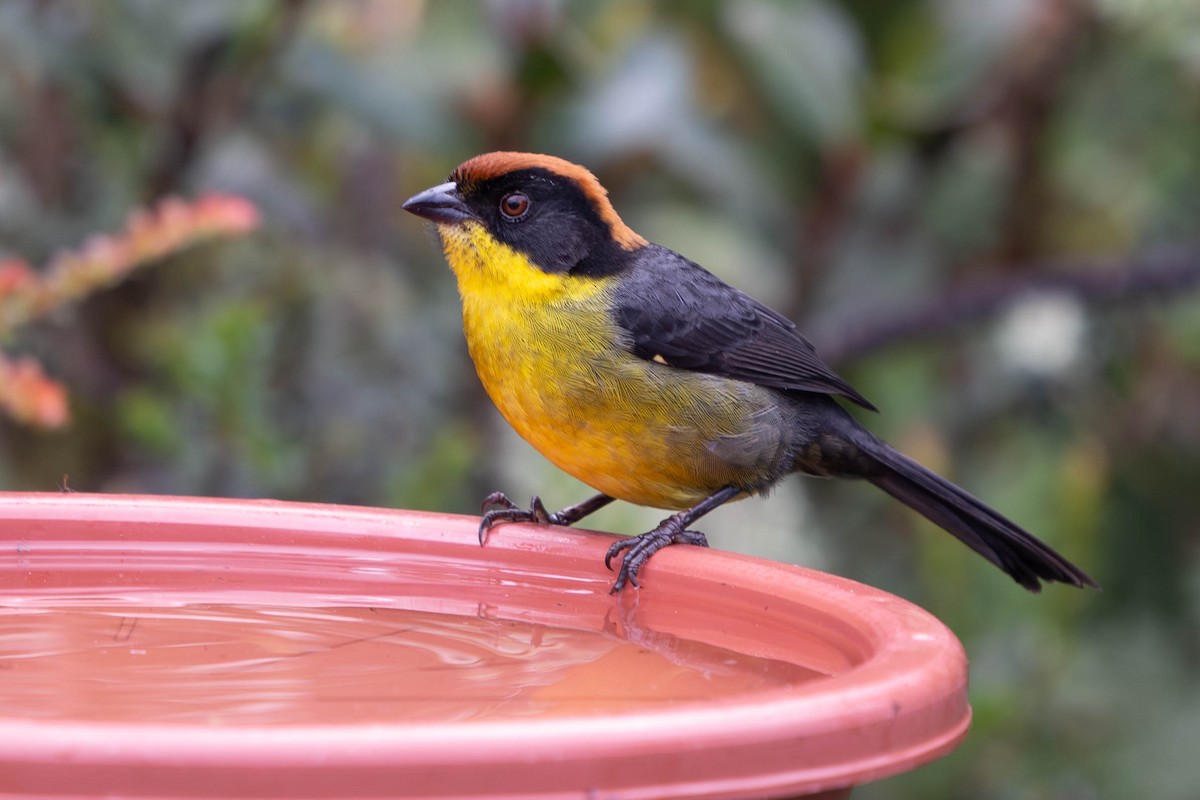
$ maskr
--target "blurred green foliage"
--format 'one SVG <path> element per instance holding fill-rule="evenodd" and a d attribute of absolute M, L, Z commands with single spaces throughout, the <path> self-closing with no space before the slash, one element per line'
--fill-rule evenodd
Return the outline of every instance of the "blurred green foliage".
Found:
<path fill-rule="evenodd" d="M 508 432 L 479 389 L 461 339 L 453 282 L 429 233 L 398 205 L 473 154 L 502 147 L 552 152 L 591 166 L 630 225 L 792 315 L 843 373 L 887 413 L 864 421 L 912 455 L 950 475 L 1045 538 L 1105 584 L 1102 595 L 1056 587 L 1032 597 L 964 548 L 868 487 L 791 480 L 770 499 L 722 509 L 705 522 L 715 545 L 815 565 L 887 588 L 930 608 L 960 635 L 972 660 L 975 730 L 961 749 L 938 764 L 857 791 L 867 798 L 1195 798 L 1200 778 L 1200 420 L 1200 251 L 1195 210 L 1200 208 L 1200 6 L 1183 0 L 900 0 L 689 2 L 207 0 L 8 0 L 0 5 L 0 254 L 39 262 L 166 193 L 235 192 L 256 202 L 265 227 L 247 240 L 204 246 L 1 343 L 34 354 L 72 390 L 73 426 L 51 434 L 0 421 L 0 488 L 52 491 L 67 472 L 73 489 L 291 498 L 473 512 L 487 490 L 542 494 L 552 506 L 580 500 L 586 489 L 555 471 Z M 596 524 L 631 533 L 658 520 L 658 512 L 614 507 Z"/>

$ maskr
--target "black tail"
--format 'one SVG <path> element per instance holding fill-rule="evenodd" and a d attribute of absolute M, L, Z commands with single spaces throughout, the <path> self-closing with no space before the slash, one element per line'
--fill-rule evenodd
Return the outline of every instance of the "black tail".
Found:
<path fill-rule="evenodd" d="M 860 450 L 882 468 L 864 476 L 880 488 L 949 532 L 1011 576 L 1021 585 L 1032 591 L 1041 591 L 1041 581 L 1066 583 L 1079 587 L 1100 587 L 1093 579 L 1037 538 L 959 487 L 898 452 L 873 436 L 870 441 L 858 441 Z"/>

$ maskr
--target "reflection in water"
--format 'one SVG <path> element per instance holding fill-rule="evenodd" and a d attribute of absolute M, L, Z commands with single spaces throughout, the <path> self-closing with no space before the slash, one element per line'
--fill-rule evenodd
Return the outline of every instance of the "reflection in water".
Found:
<path fill-rule="evenodd" d="M 782 661 L 754 657 L 664 634 L 623 638 L 608 632 L 389 607 L 290 607 L 266 605 L 164 604 L 151 606 L 127 601 L 95 601 L 87 603 L 0 608 L 0 704 L 5 716 L 40 719 L 207 723 L 216 725 L 449 721 L 637 711 L 786 686 L 821 677 L 819 673 Z"/>

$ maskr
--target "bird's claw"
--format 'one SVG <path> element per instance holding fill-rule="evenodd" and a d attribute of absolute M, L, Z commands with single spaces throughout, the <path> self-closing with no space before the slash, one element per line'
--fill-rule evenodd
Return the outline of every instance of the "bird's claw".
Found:
<path fill-rule="evenodd" d="M 709 546 L 705 535 L 698 531 L 684 530 L 676 531 L 668 524 L 664 523 L 653 530 L 643 534 L 618 541 L 610 546 L 605 556 L 605 565 L 609 570 L 613 569 L 612 562 L 619 554 L 624 553 L 616 579 L 609 594 L 619 593 L 628 582 L 636 588 L 641 588 L 637 578 L 640 570 L 653 554 L 664 548 L 673 544 L 688 544 L 704 547 Z"/>
<path fill-rule="evenodd" d="M 491 528 L 498 524 L 513 523 L 567 524 L 559 519 L 559 515 L 548 511 L 539 497 L 533 495 L 528 509 L 522 508 L 501 492 L 493 492 L 484 499 L 480 509 L 484 511 L 478 530 L 479 545 L 484 545 Z M 492 505 L 500 507 L 489 509 Z"/>

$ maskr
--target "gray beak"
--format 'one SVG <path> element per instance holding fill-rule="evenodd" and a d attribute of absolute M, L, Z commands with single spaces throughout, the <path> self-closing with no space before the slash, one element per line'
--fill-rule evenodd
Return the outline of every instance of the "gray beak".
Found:
<path fill-rule="evenodd" d="M 409 212 L 439 224 L 457 224 L 478 218 L 462 200 L 457 191 L 457 183 L 450 181 L 428 189 L 413 196 L 403 203 L 402 208 Z"/>

